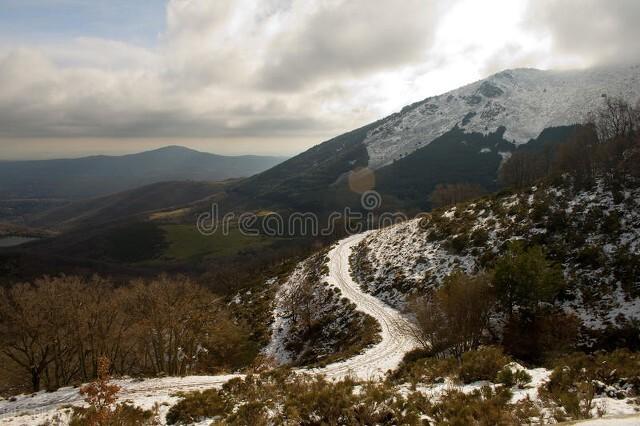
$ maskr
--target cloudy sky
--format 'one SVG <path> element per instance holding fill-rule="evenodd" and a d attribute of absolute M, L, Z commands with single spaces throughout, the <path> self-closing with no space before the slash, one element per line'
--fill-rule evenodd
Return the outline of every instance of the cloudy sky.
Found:
<path fill-rule="evenodd" d="M 247 153 L 289 155 L 400 109 L 404 105 L 466 84 L 506 68 L 522 67 L 551 68 L 578 68 L 622 62 L 640 62 L 640 2 L 634 0 L 99 0 L 0 0 L 0 159 L 67 157 L 95 153 L 126 153 L 175 143 L 225 155 Z"/>

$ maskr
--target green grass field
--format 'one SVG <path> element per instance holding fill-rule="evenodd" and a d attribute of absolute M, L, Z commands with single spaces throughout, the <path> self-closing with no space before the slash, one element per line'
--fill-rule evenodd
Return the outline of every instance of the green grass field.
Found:
<path fill-rule="evenodd" d="M 212 256 L 231 256 L 236 254 L 245 249 L 254 249 L 267 246 L 275 240 L 264 237 L 250 237 L 242 235 L 238 229 L 231 229 L 228 236 L 221 233 L 217 233 L 211 236 L 201 235 L 194 225 L 166 225 L 161 227 L 165 232 L 165 239 L 168 245 L 164 253 L 164 257 L 176 260 L 199 260 L 205 257 Z"/>

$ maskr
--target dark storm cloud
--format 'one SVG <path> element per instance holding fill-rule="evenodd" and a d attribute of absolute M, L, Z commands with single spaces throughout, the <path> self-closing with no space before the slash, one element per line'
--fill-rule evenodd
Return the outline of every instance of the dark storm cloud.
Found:
<path fill-rule="evenodd" d="M 296 0 L 197 1 L 171 0 L 167 6 L 167 28 L 159 48 L 144 48 L 108 40 L 84 38 L 61 44 L 48 44 L 24 47 L 0 45 L 0 137 L 202 137 L 309 136 L 324 127 L 327 137 L 336 129 L 349 128 L 354 120 L 352 99 L 366 96 L 353 83 L 354 78 L 365 80 L 378 73 L 421 62 L 432 43 L 434 31 L 434 0 L 379 0 L 374 3 L 367 0 L 328 0 L 316 3 Z M 367 120 L 371 118 L 365 110 L 361 115 Z M 348 115 L 339 120 L 341 109 Z"/>
<path fill-rule="evenodd" d="M 636 0 L 536 0 L 530 2 L 530 16 L 528 22 L 534 29 L 550 35 L 554 49 L 558 54 L 576 55 L 587 59 L 594 64 L 635 63 L 640 61 L 640 2 Z"/>

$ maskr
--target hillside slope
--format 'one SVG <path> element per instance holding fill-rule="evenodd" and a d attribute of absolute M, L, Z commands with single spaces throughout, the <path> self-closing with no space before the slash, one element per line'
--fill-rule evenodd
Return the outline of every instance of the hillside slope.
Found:
<path fill-rule="evenodd" d="M 192 181 L 178 181 L 176 182 L 161 182 L 107 196 L 72 202 L 62 207 L 53 209 L 27 218 L 28 223 L 35 226 L 55 228 L 64 230 L 84 226 L 95 226 L 110 222 L 116 222 L 120 220 L 145 213 L 182 206 L 205 199 L 223 190 L 225 183 L 198 182 Z"/>
<path fill-rule="evenodd" d="M 429 208 L 426 198 L 437 183 L 453 183 L 466 182 L 480 184 L 490 191 L 498 188 L 497 177 L 501 162 L 520 146 L 541 147 L 542 143 L 565 142 L 572 134 L 570 130 L 576 125 L 585 123 L 589 114 L 602 106 L 604 96 L 621 97 L 634 105 L 640 97 L 640 65 L 572 71 L 544 71 L 532 69 L 507 70 L 450 92 L 415 103 L 390 116 L 327 141 L 253 178 L 243 181 L 235 187 L 229 203 L 255 207 L 271 206 L 304 209 L 316 212 L 327 211 L 347 205 L 358 207 L 359 196 L 349 189 L 348 178 L 352 171 L 365 167 L 373 170 L 374 188 L 383 194 L 388 208 Z"/>
<path fill-rule="evenodd" d="M 521 240 L 526 244 L 543 246 L 551 260 L 561 264 L 568 286 L 558 303 L 567 310 L 574 312 L 581 320 L 585 329 L 593 331 L 624 327 L 634 321 L 640 320 L 640 186 L 638 182 L 617 183 L 600 180 L 592 189 L 575 189 L 568 183 L 535 187 L 523 192 L 487 197 L 471 203 L 464 204 L 374 232 L 356 248 L 352 263 L 362 287 L 393 306 L 402 307 L 410 295 L 439 286 L 445 276 L 457 268 L 471 274 L 490 267 L 505 250 L 510 241 Z"/>
<path fill-rule="evenodd" d="M 321 268 L 327 291 L 334 294 L 339 303 L 329 302 L 328 307 L 339 307 L 334 319 L 345 320 L 354 327 L 346 330 L 360 332 L 361 322 L 369 326 L 376 321 L 380 325 L 379 329 L 372 330 L 373 334 L 380 332 L 381 338 L 372 345 L 357 348 L 363 352 L 355 356 L 351 352 L 347 357 L 314 369 L 298 369 L 297 372 L 325 376 L 337 381 L 347 378 L 354 380 L 381 379 L 388 369 L 396 368 L 405 353 L 414 347 L 413 339 L 403 334 L 400 324 L 404 319 L 400 314 L 369 295 L 363 294 L 351 277 L 348 260 L 353 245 L 357 244 L 365 235 L 361 234 L 347 238 L 336 245 L 325 257 L 318 255 L 308 261 L 318 263 L 310 269 Z M 231 380 L 241 378 L 245 374 L 229 374 L 217 376 L 197 376 L 136 379 L 124 378 L 116 382 L 122 388 L 119 398 L 130 401 L 137 406 L 147 409 L 158 403 L 160 424 L 166 424 L 165 416 L 169 406 L 174 404 L 181 398 L 177 393 L 221 387 Z M 83 404 L 83 398 L 76 387 L 66 387 L 53 392 L 44 391 L 30 395 L 21 395 L 10 400 L 0 399 L 0 420 L 1 424 L 47 423 L 57 416 L 62 425 L 68 422 L 68 406 Z M 339 329 L 341 324 L 334 324 L 333 329 Z"/>

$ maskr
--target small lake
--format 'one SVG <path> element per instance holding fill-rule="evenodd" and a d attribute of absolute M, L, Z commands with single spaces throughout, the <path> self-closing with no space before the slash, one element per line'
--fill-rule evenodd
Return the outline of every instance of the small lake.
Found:
<path fill-rule="evenodd" d="M 5 247 L 12 247 L 16 246 L 32 241 L 38 240 L 40 238 L 30 237 L 9 236 L 7 237 L 0 237 L 0 248 Z"/>

